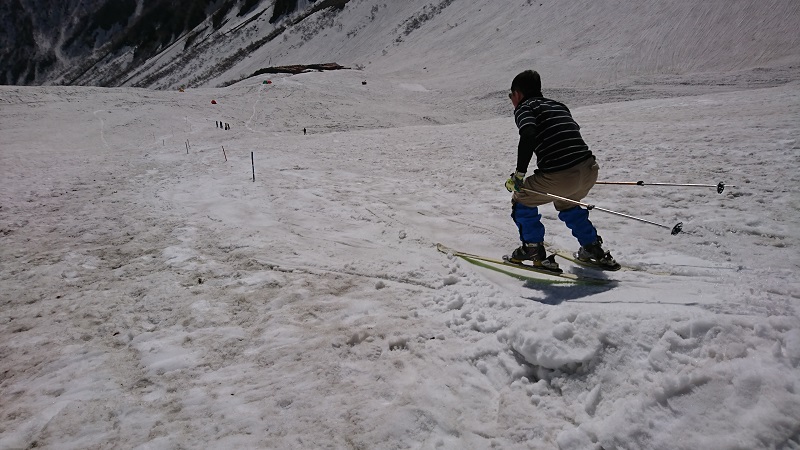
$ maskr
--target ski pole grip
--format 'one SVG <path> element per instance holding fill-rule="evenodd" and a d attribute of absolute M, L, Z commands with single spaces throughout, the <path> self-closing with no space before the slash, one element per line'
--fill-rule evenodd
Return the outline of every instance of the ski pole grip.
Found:
<path fill-rule="evenodd" d="M 682 228 L 683 224 L 684 223 L 680 222 L 677 224 L 672 228 L 671 235 L 676 235 L 682 232 Z"/>

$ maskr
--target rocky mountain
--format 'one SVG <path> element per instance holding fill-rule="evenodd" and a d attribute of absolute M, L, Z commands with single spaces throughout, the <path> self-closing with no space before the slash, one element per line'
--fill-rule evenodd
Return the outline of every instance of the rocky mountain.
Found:
<path fill-rule="evenodd" d="M 192 49 L 198 36 L 212 34 L 228 21 L 243 17 L 258 8 L 257 17 L 271 9 L 270 23 L 297 9 L 297 0 L 279 0 L 275 2 L 251 0 L 9 0 L 0 4 L 0 21 L 3 25 L 0 40 L 2 51 L 0 55 L 0 81 L 4 84 L 82 84 L 87 83 L 111 86 L 123 84 L 134 69 L 167 48 L 181 41 L 183 50 Z"/>

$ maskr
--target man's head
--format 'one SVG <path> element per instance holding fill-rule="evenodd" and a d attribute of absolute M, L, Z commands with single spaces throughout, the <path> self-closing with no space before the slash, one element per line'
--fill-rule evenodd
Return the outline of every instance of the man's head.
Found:
<path fill-rule="evenodd" d="M 513 79 L 511 87 L 511 93 L 512 95 L 515 91 L 521 93 L 523 98 L 538 97 L 542 97 L 541 88 L 541 78 L 537 71 L 527 70 L 520 73 Z"/>

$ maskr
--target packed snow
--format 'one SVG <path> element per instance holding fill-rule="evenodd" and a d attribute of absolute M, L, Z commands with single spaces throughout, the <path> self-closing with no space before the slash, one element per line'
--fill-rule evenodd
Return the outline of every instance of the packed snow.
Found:
<path fill-rule="evenodd" d="M 515 73 L 498 72 L 494 95 L 482 100 L 483 110 L 504 107 L 496 116 L 461 122 L 450 91 L 441 89 L 442 72 L 425 77 L 365 69 L 252 78 L 223 89 L 188 89 L 184 92 L 76 87 L 0 87 L 0 449 L 51 448 L 193 448 L 694 449 L 800 449 L 800 318 L 798 314 L 800 255 L 800 82 L 781 80 L 766 88 L 720 87 L 713 80 L 742 73 L 686 75 L 681 82 L 637 84 L 634 101 L 622 94 L 548 89 L 547 68 L 520 66 L 542 70 L 545 95 L 569 94 L 571 109 L 601 167 L 601 180 L 725 184 L 724 193 L 701 187 L 596 185 L 586 202 L 668 226 L 683 222 L 683 233 L 596 210 L 590 215 L 613 256 L 631 270 L 602 273 L 560 261 L 566 272 L 614 280 L 603 286 L 526 282 L 437 251 L 436 244 L 496 258 L 518 246 L 519 236 L 510 216 L 510 195 L 503 186 L 516 161 L 517 132 L 505 93 Z M 576 251 L 577 245 L 550 205 L 542 207 L 549 245 Z"/>

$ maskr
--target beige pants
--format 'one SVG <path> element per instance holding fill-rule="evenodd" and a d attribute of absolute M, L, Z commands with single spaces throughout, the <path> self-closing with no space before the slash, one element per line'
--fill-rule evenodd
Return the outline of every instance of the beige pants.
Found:
<path fill-rule="evenodd" d="M 536 173 L 526 178 L 522 188 L 556 195 L 578 201 L 582 200 L 589 192 L 597 180 L 599 171 L 599 166 L 593 156 L 577 165 L 562 171 L 546 173 Z M 555 200 L 549 197 L 524 191 L 515 193 L 512 198 L 512 202 L 518 202 L 529 207 L 535 207 L 552 202 L 556 210 L 561 211 L 575 207 L 575 205 L 561 200 Z"/>

